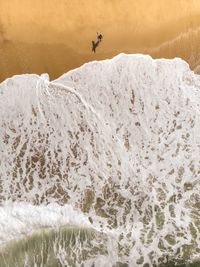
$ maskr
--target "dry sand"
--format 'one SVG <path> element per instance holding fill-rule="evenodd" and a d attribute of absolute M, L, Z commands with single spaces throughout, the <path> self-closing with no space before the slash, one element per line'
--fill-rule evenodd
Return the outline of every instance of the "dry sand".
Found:
<path fill-rule="evenodd" d="M 188 61 L 192 69 L 200 63 L 200 0 L 194 0 L 122 0 L 42 0 L 0 0 L 0 81 L 14 74 L 27 73 L 39 73 L 48 72 L 52 80 L 70 69 L 77 67 L 86 62 L 97 59 L 109 58 L 121 52 L 132 53 L 147 53 L 155 57 L 164 57 L 171 58 L 176 56 L 181 57 Z M 104 39 L 94 56 L 91 51 L 91 40 L 95 38 L 96 31 L 101 31 L 104 35 Z"/>

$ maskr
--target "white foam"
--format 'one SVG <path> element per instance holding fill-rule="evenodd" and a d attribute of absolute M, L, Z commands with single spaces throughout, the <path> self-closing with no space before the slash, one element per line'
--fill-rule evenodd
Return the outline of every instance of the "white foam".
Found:
<path fill-rule="evenodd" d="M 73 225 L 81 227 L 92 227 L 86 216 L 75 210 L 72 206 L 68 205 L 61 206 L 55 203 L 54 204 L 35 206 L 31 204 L 25 203 L 11 203 L 9 204 L 4 204 L 4 206 L 0 208 L 0 243 L 2 243 L 18 238 L 24 234 L 32 234 L 33 230 L 50 227 L 58 227 L 66 225 Z"/>
<path fill-rule="evenodd" d="M 5 201 L 20 201 L 40 205 L 55 203 L 62 205 L 67 203 L 80 212 L 84 211 L 93 219 L 95 228 L 101 226 L 105 232 L 111 229 L 118 236 L 123 233 L 120 244 L 128 247 L 131 252 L 127 258 L 133 267 L 141 254 L 149 262 L 149 253 L 153 252 L 155 260 L 165 253 L 158 245 L 161 240 L 170 253 L 175 253 L 177 248 L 185 244 L 198 244 L 199 236 L 197 229 L 197 219 L 194 215 L 200 212 L 195 208 L 199 201 L 199 192 L 200 188 L 199 177 L 200 164 L 199 160 L 200 120 L 200 78 L 191 71 L 187 63 L 180 59 L 167 60 L 163 59 L 155 60 L 148 56 L 120 54 L 113 59 L 88 63 L 63 75 L 58 79 L 51 82 L 36 75 L 16 76 L 0 84 L 0 141 L 0 159 L 1 195 Z M 166 235 L 176 236 L 175 244 L 172 246 L 166 242 Z M 197 237 L 192 236 L 191 225 L 196 229 Z"/>

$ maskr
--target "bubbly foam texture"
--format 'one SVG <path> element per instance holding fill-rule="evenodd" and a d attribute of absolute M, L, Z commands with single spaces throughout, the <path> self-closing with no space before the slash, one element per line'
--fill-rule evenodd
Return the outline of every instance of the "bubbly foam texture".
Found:
<path fill-rule="evenodd" d="M 0 208 L 0 243 L 6 244 L 7 241 L 12 240 L 19 236 L 23 236 L 24 234 L 31 233 L 36 229 L 44 228 L 49 227 L 60 227 L 64 225 L 73 225 L 84 227 L 91 227 L 90 223 L 87 217 L 72 208 L 72 206 L 68 205 L 61 206 L 57 204 L 53 204 L 45 205 L 35 206 L 31 204 L 23 203 L 8 203 L 1 207 Z M 28 226 L 28 231 L 26 230 Z"/>
<path fill-rule="evenodd" d="M 21 201 L 39 205 L 54 203 L 61 205 L 67 204 L 86 214 L 95 227 L 116 235 L 119 248 L 115 248 L 115 256 L 120 260 L 128 262 L 132 266 L 157 261 L 166 254 L 187 259 L 194 258 L 198 254 L 200 223 L 200 199 L 199 195 L 200 185 L 199 137 L 200 129 L 200 78 L 190 70 L 188 64 L 180 59 L 166 60 L 153 60 L 150 56 L 121 54 L 111 60 L 92 62 L 65 74 L 55 81 L 49 82 L 44 76 L 30 75 L 16 76 L 0 84 L 0 160 L 0 197 L 2 206 L 7 201 Z M 189 248 L 191 255 L 186 255 Z"/>

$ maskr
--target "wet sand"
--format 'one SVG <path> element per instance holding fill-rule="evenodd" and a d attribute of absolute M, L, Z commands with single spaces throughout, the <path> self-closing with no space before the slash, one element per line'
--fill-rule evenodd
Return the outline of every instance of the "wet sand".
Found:
<path fill-rule="evenodd" d="M 170 0 L 166 1 L 154 0 L 142 0 L 138 1 L 134 0 L 112 0 L 108 1 L 104 0 L 75 0 L 71 1 L 65 0 L 56 1 L 38 0 L 8 0 L 6 1 L 0 1 L 0 81 L 15 74 L 28 73 L 41 73 L 48 72 L 52 80 L 65 72 L 91 60 L 110 58 L 115 55 L 122 52 L 129 53 L 145 53 L 157 58 L 164 57 L 168 58 L 181 57 L 187 61 L 193 69 L 200 64 L 200 0 Z M 98 48 L 96 54 L 92 54 L 91 49 L 91 40 L 95 38 L 96 31 L 101 31 L 104 35 L 103 41 Z"/>

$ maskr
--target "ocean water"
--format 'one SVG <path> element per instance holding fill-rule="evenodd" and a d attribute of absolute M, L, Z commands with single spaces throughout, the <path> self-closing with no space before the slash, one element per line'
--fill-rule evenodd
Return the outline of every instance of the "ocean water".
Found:
<path fill-rule="evenodd" d="M 51 245 L 40 240 L 42 234 L 37 236 L 38 246 L 44 244 L 45 249 L 51 246 L 50 256 L 53 252 L 59 266 L 160 266 L 164 263 L 190 263 L 198 260 L 200 251 L 199 241 L 200 221 L 200 162 L 199 157 L 200 141 L 200 91 L 200 77 L 192 72 L 187 63 L 178 58 L 170 60 L 164 59 L 155 60 L 148 56 L 139 54 L 131 55 L 121 54 L 109 60 L 91 62 L 65 74 L 55 81 L 49 81 L 48 75 L 41 76 L 30 74 L 15 76 L 0 83 L 0 239 L 3 258 L 7 255 L 19 254 L 15 249 L 16 242 L 28 242 L 27 238 L 33 241 L 36 230 L 50 229 Z M 81 238 L 69 245 L 75 256 L 73 263 L 71 254 L 62 254 L 67 257 L 60 257 L 60 251 L 67 251 L 68 241 L 63 245 L 60 235 L 56 239 L 53 231 L 57 231 L 73 227 L 79 234 L 84 229 L 93 235 L 88 234 L 83 243 Z M 23 250 L 19 265 L 23 261 L 25 266 L 28 253 Z M 51 266 L 46 263 L 34 261 L 31 266 Z M 90 248 L 86 254 L 82 254 L 85 247 Z M 72 235 L 64 235 L 66 240 Z M 46 235 L 43 240 L 49 240 Z"/>

